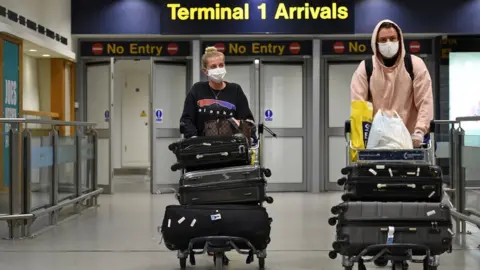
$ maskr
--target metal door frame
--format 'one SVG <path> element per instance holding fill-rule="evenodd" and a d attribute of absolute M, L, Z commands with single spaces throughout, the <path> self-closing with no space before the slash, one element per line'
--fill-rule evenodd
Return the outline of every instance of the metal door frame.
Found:
<path fill-rule="evenodd" d="M 150 74 L 149 108 L 150 112 L 149 117 L 149 141 L 150 145 L 149 149 L 150 161 L 150 190 L 151 194 L 157 194 L 158 190 L 178 189 L 178 184 L 157 184 L 154 178 L 155 163 L 154 156 L 155 142 L 157 138 L 181 138 L 180 128 L 160 128 L 155 127 L 155 135 L 153 130 L 155 125 L 154 116 L 154 109 L 153 104 L 154 100 L 154 69 L 156 63 L 161 64 L 168 65 L 185 66 L 186 70 L 185 93 L 187 95 L 193 83 L 192 77 L 194 64 L 191 56 L 185 57 L 154 57 L 150 58 L 151 65 Z"/>
<path fill-rule="evenodd" d="M 265 94 L 262 90 L 264 87 L 264 76 L 262 73 L 262 67 L 269 64 L 286 65 L 293 64 L 298 65 L 302 65 L 303 73 L 302 97 L 303 117 L 302 128 L 296 129 L 292 131 L 291 128 L 271 128 L 279 137 L 289 137 L 302 138 L 303 172 L 301 183 L 269 183 L 267 188 L 269 192 L 306 192 L 308 187 L 308 182 L 313 180 L 307 178 L 309 170 L 312 165 L 308 160 L 309 152 L 314 150 L 307 148 L 310 131 L 310 122 L 312 111 L 313 110 L 310 102 L 308 102 L 313 93 L 311 80 L 312 74 L 312 56 L 300 56 L 225 56 L 226 68 L 228 73 L 228 65 L 252 64 L 251 74 L 253 77 L 252 83 L 254 96 L 256 100 L 248 103 L 255 102 L 254 115 L 257 123 L 263 122 L 262 118 L 265 105 L 264 104 Z M 271 135 L 265 132 L 265 137 L 269 138 Z M 202 75 L 202 79 L 206 79 L 206 75 Z M 268 127 L 268 123 L 265 125 Z"/>
<path fill-rule="evenodd" d="M 329 140 L 330 137 L 344 137 L 344 127 L 329 127 L 329 65 L 334 64 L 344 64 L 359 63 L 372 55 L 331 55 L 325 56 L 321 55 L 321 89 L 320 93 L 321 97 L 321 117 L 320 122 L 321 130 L 323 130 L 323 144 L 325 147 L 321 153 L 323 162 L 324 170 L 320 173 L 323 180 L 323 190 L 328 191 L 340 191 L 344 188 L 335 182 L 330 182 L 329 175 L 329 153 L 330 149 Z M 423 59 L 426 65 L 432 79 L 432 90 L 435 89 L 435 58 L 433 54 L 422 54 L 420 55 L 416 55 Z M 345 152 L 347 151 L 345 143 L 345 149 L 341 150 Z"/>
<path fill-rule="evenodd" d="M 112 133 L 111 122 L 113 114 L 113 110 L 114 90 L 114 72 L 115 58 L 111 57 L 102 57 L 100 58 L 85 58 L 80 61 L 80 68 L 82 75 L 79 79 L 83 82 L 81 90 L 83 97 L 79 100 L 83 100 L 85 102 L 82 102 L 83 112 L 82 119 L 87 119 L 88 114 L 87 113 L 88 107 L 87 103 L 88 93 L 87 84 L 88 86 L 88 79 L 87 70 L 88 66 L 96 66 L 105 65 L 109 67 L 109 98 L 108 100 L 109 104 L 109 108 L 108 108 L 110 115 L 108 123 L 108 128 L 104 129 L 96 128 L 98 139 L 108 139 L 109 151 L 109 174 L 108 185 L 104 185 L 100 184 L 98 186 L 103 189 L 103 193 L 108 194 L 113 194 L 114 190 L 112 182 L 113 178 L 112 146 Z"/>

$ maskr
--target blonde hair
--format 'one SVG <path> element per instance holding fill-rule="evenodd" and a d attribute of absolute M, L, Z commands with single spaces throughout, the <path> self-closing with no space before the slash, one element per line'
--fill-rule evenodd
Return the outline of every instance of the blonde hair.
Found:
<path fill-rule="evenodd" d="M 208 63 L 208 59 L 215 57 L 221 56 L 223 58 L 225 57 L 223 53 L 218 51 L 216 47 L 212 46 L 205 48 L 205 52 L 202 57 L 202 66 L 203 68 L 207 68 Z"/>

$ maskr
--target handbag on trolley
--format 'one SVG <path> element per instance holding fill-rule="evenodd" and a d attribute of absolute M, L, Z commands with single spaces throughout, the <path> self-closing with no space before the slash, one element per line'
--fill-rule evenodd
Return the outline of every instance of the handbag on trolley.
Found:
<path fill-rule="evenodd" d="M 171 205 L 166 207 L 161 230 L 166 247 L 171 250 L 187 250 L 189 246 L 190 241 L 196 238 L 202 238 L 194 244 L 193 248 L 198 249 L 203 249 L 206 241 L 221 244 L 222 240 L 215 240 L 215 236 L 235 237 L 242 238 L 251 243 L 255 249 L 260 250 L 265 249 L 270 241 L 270 233 L 272 220 L 264 207 L 257 205 Z M 236 241 L 235 243 L 239 249 L 249 249 L 248 244 L 244 241 Z M 208 240 L 212 237 L 212 241 Z"/>
<path fill-rule="evenodd" d="M 270 170 L 256 165 L 249 165 L 245 166 L 239 166 L 217 169 L 188 172 L 181 176 L 178 197 L 180 204 L 184 205 L 219 204 L 248 203 L 259 203 L 272 200 L 266 196 L 266 182 L 265 177 L 269 177 L 271 174 Z"/>
<path fill-rule="evenodd" d="M 390 244 L 408 244 L 414 256 L 426 255 L 425 247 L 430 250 L 431 255 L 439 255 L 451 251 L 453 235 L 450 209 L 446 206 L 439 203 L 419 203 L 413 202 L 409 203 L 397 202 L 346 202 L 332 208 L 332 213 L 339 216 L 329 219 L 330 225 L 336 225 L 337 236 L 332 248 L 338 253 L 347 256 L 355 256 L 361 253 L 366 248 L 384 244 L 385 245 L 370 249 L 364 256 L 374 256 Z M 398 251 L 402 252 L 401 246 Z"/>
<path fill-rule="evenodd" d="M 424 164 L 400 163 L 359 163 L 345 167 L 341 172 L 346 176 L 337 181 L 339 185 L 344 185 L 346 193 L 341 197 L 345 201 L 398 201 L 411 202 L 415 201 L 422 202 L 440 202 L 442 199 L 443 191 L 442 187 L 443 181 L 441 168 L 437 166 Z"/>
<path fill-rule="evenodd" d="M 232 136 L 195 137 L 184 139 L 169 145 L 169 149 L 177 156 L 177 163 L 171 166 L 172 171 L 183 169 L 189 170 L 208 169 L 218 168 L 230 166 L 235 166 L 248 165 L 250 162 L 249 146 L 248 139 L 242 134 L 236 134 Z"/>

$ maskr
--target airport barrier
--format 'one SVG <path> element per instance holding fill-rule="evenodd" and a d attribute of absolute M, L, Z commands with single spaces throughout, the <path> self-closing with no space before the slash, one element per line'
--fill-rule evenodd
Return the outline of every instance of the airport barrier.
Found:
<path fill-rule="evenodd" d="M 453 208 L 452 215 L 455 221 L 455 233 L 467 233 L 466 224 L 467 222 L 480 227 L 480 167 L 478 162 L 480 159 L 480 134 L 476 134 L 466 133 L 464 127 L 476 122 L 480 125 L 480 116 L 474 116 L 470 117 L 459 117 L 454 120 L 439 120 L 434 122 L 437 124 L 449 124 L 449 157 L 450 179 L 448 186 L 445 190 L 450 197 Z"/>
<path fill-rule="evenodd" d="M 0 124 L 4 125 L 3 142 L 3 165 L 4 181 L 0 196 L 0 220 L 8 222 L 8 239 L 15 239 L 33 236 L 32 231 L 36 221 L 48 217 L 48 225 L 55 225 L 59 220 L 59 215 L 63 209 L 71 207 L 74 214 L 79 214 L 84 210 L 97 205 L 97 199 L 103 190 L 97 186 L 97 158 L 98 140 L 95 128 L 95 123 L 39 119 L 15 118 L 0 118 Z M 43 132 L 36 132 L 37 126 L 42 126 Z M 66 133 L 67 127 L 69 131 L 74 130 L 73 134 Z"/>

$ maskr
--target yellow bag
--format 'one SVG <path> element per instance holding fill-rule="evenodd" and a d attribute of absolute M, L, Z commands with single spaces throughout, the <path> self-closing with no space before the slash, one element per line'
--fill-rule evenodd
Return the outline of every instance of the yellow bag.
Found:
<path fill-rule="evenodd" d="M 351 139 L 352 147 L 356 149 L 365 149 L 367 144 L 368 137 L 373 119 L 373 108 L 372 103 L 365 101 L 356 100 L 351 102 L 351 114 L 350 119 Z M 350 156 L 352 161 L 355 162 L 357 159 L 357 151 L 350 149 Z"/>

